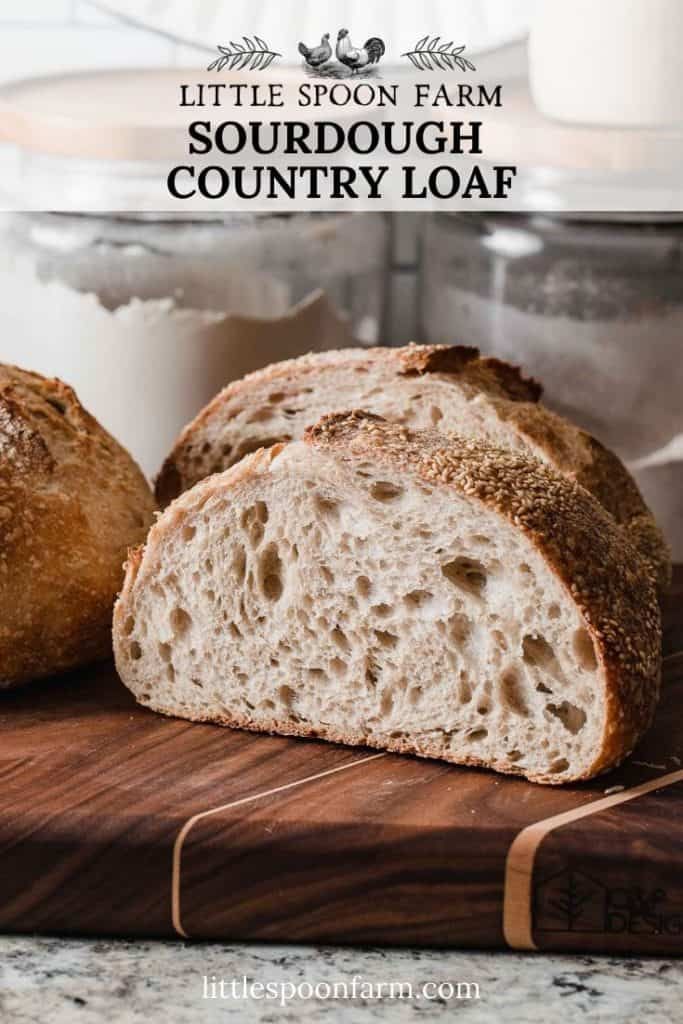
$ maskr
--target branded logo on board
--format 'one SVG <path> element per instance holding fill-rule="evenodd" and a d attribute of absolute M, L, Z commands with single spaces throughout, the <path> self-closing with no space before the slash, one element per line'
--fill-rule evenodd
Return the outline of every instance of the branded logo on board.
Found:
<path fill-rule="evenodd" d="M 672 906 L 667 892 L 662 888 L 647 889 L 639 886 L 615 886 L 606 884 L 570 866 L 542 881 L 534 889 L 534 931 L 541 933 L 561 933 L 649 935 L 683 935 L 683 908 Z"/>

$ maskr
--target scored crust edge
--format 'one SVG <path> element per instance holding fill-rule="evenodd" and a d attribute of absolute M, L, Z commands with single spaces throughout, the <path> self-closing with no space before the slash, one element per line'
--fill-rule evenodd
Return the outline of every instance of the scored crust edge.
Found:
<path fill-rule="evenodd" d="M 270 365 L 229 384 L 183 429 L 161 469 L 156 481 L 156 496 L 161 508 L 197 481 L 184 476 L 183 468 L 188 450 L 211 422 L 221 419 L 225 408 L 233 399 L 249 396 L 253 389 L 298 373 L 306 375 L 341 364 L 340 357 L 345 357 L 348 363 L 368 366 L 380 360 L 398 376 L 434 374 L 442 379 L 457 379 L 487 395 L 502 423 L 509 423 L 536 454 L 569 478 L 589 490 L 629 534 L 660 591 L 665 592 L 672 580 L 671 550 L 632 476 L 618 457 L 589 434 L 541 404 L 542 386 L 532 378 L 526 377 L 519 368 L 494 357 L 482 357 L 477 348 L 457 345 L 411 345 L 400 348 L 381 347 L 314 353 Z"/>

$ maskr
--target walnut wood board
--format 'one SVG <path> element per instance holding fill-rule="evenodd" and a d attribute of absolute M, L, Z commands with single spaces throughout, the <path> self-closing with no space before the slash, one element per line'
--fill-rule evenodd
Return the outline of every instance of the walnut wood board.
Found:
<path fill-rule="evenodd" d="M 445 764 L 316 742 L 263 736 L 164 718 L 138 707 L 108 665 L 4 695 L 0 703 L 3 750 L 0 759 L 0 929 L 7 931 L 434 946 L 504 947 L 503 914 L 506 856 L 515 837 L 529 825 L 602 798 L 606 789 L 637 786 L 683 766 L 683 572 L 679 572 L 665 609 L 665 689 L 655 726 L 625 767 L 592 783 L 558 789 Z M 534 863 L 529 910 L 535 945 L 541 949 L 678 954 L 683 948 L 683 780 L 554 830 L 539 846 Z"/>

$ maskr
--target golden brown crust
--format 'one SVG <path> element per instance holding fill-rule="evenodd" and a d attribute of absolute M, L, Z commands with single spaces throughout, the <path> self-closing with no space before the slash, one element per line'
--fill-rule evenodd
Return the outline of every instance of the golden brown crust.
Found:
<path fill-rule="evenodd" d="M 661 660 L 661 620 L 655 587 L 631 544 L 598 502 L 585 490 L 548 467 L 519 453 L 505 452 L 481 442 L 454 439 L 448 444 L 438 433 L 415 432 L 361 412 L 329 415 L 305 433 L 305 442 L 333 452 L 341 460 L 368 457 L 400 473 L 413 473 L 429 484 L 446 485 L 502 514 L 533 541 L 582 613 L 606 677 L 607 724 L 601 750 L 586 777 L 596 775 L 618 764 L 633 748 L 651 722 L 658 698 Z"/>
<path fill-rule="evenodd" d="M 477 349 L 463 346 L 411 345 L 401 348 L 355 349 L 310 355 L 272 365 L 229 385 L 186 427 L 163 466 L 157 482 L 157 499 L 162 507 L 204 476 L 204 460 L 195 455 L 211 432 L 219 434 L 221 424 L 228 424 L 240 410 L 254 401 L 258 390 L 295 378 L 300 384 L 307 377 L 355 363 L 361 368 L 378 364 L 398 377 L 429 374 L 486 395 L 502 424 L 536 455 L 590 491 L 628 532 L 641 553 L 662 592 L 671 581 L 671 553 L 636 485 L 621 461 L 589 435 L 538 403 L 543 389 L 535 380 L 524 377 L 518 368 L 494 358 L 481 358 Z M 238 452 L 224 457 L 219 449 L 210 467 L 213 473 L 227 468 Z M 283 436 L 269 439 L 271 443 L 292 438 Z"/>
<path fill-rule="evenodd" d="M 486 357 L 479 360 L 482 369 L 487 378 L 493 379 L 497 382 L 508 399 L 515 401 L 536 403 L 540 401 L 543 393 L 543 386 L 533 378 L 524 376 L 519 368 L 493 357 Z"/>
<path fill-rule="evenodd" d="M 436 372 L 459 374 L 474 361 L 478 360 L 479 350 L 473 347 L 460 346 L 418 345 L 412 344 L 396 351 L 401 374 L 406 375 L 416 374 L 420 375 Z"/>
<path fill-rule="evenodd" d="M 142 541 L 152 520 L 154 503 L 148 484 L 131 458 L 82 407 L 72 389 L 58 380 L 49 380 L 11 366 L 0 365 L 0 688 L 7 688 L 111 655 L 111 608 L 123 578 L 122 567 L 129 546 Z"/>
<path fill-rule="evenodd" d="M 497 403 L 500 417 L 507 422 L 513 423 L 532 451 L 567 477 L 575 481 L 591 493 L 619 524 L 625 527 L 632 541 L 643 557 L 659 589 L 664 592 L 671 582 L 671 560 L 670 551 L 634 480 L 616 455 L 607 449 L 591 435 L 575 427 L 548 409 L 540 405 Z"/>
<path fill-rule="evenodd" d="M 495 358 L 481 358 L 478 348 L 459 346 L 433 345 L 417 345 L 413 343 L 401 349 L 372 351 L 396 353 L 401 375 L 441 374 L 459 377 L 462 381 L 489 393 L 495 393 L 514 401 L 538 402 L 542 394 L 542 386 L 532 378 L 526 378 L 519 368 Z"/>

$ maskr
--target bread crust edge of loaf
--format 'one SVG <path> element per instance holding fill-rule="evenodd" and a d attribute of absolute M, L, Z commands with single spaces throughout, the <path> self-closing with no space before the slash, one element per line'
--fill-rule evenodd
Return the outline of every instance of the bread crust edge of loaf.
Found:
<path fill-rule="evenodd" d="M 553 465 L 583 486 L 598 499 L 630 535 L 650 570 L 661 595 L 670 586 L 672 578 L 671 552 L 663 534 L 631 475 L 619 458 L 594 437 L 541 404 L 542 386 L 532 378 L 525 377 L 520 368 L 494 357 L 482 357 L 477 348 L 458 345 L 411 345 L 399 348 L 381 347 L 339 350 L 329 353 L 313 353 L 269 365 L 229 384 L 216 395 L 181 432 L 160 470 L 155 483 L 155 495 L 160 507 L 164 507 L 197 481 L 187 482 L 183 475 L 183 457 L 190 443 L 195 444 L 208 423 L 219 418 L 229 401 L 247 395 L 254 389 L 297 372 L 312 374 L 332 356 L 344 352 L 360 364 L 368 365 L 373 359 L 384 358 L 388 367 L 394 366 L 397 376 L 431 374 L 447 380 L 473 371 L 480 378 L 479 385 L 493 403 L 501 420 L 512 424 L 533 450 L 542 451 Z M 582 449 L 582 458 L 573 464 L 561 455 Z"/>
<path fill-rule="evenodd" d="M 563 546 L 555 546 L 554 537 L 540 529 L 533 508 L 528 520 L 522 519 L 512 508 L 485 494 L 476 494 L 482 504 L 502 515 L 525 535 L 538 551 L 580 613 L 585 627 L 593 642 L 600 667 L 604 673 L 606 712 L 602 743 L 591 768 L 568 781 L 583 781 L 604 773 L 619 765 L 634 749 L 653 721 L 661 686 L 661 612 L 654 580 L 646 573 L 636 577 L 632 570 L 644 568 L 639 554 L 623 535 L 618 525 L 590 493 L 547 466 L 537 464 L 534 473 L 544 476 L 562 490 L 568 502 L 589 511 L 594 518 L 595 536 L 592 552 L 598 565 L 606 539 L 599 531 L 612 532 L 613 547 L 622 569 L 630 571 L 633 587 L 639 588 L 642 599 L 638 609 L 628 607 L 628 601 L 634 597 L 634 589 L 624 586 L 623 595 L 633 630 L 625 639 L 629 649 L 641 655 L 635 667 L 619 663 L 621 651 L 612 638 L 613 610 L 605 601 L 592 558 L 574 567 L 567 553 L 573 551 L 570 516 L 563 519 Z M 328 415 L 307 430 L 304 439 L 305 443 L 320 444 L 322 434 L 331 431 L 332 439 L 339 430 L 339 449 L 342 453 L 349 445 L 349 436 L 344 436 L 349 424 L 377 421 L 386 427 L 409 435 L 412 431 L 394 425 L 361 411 Z M 388 462 L 397 461 L 384 451 L 384 444 L 380 442 L 377 448 Z M 484 443 L 470 442 L 472 447 L 483 451 L 490 447 Z M 418 472 L 426 482 L 435 482 L 430 475 Z M 503 463 L 511 453 L 496 452 Z M 480 467 L 475 458 L 471 471 L 476 475 Z M 627 691 L 632 691 L 639 701 L 626 699 Z M 575 586 L 581 578 L 581 590 Z M 335 439 L 327 444 L 334 448 Z"/>
<path fill-rule="evenodd" d="M 156 506 L 150 486 L 131 454 L 85 409 L 71 385 L 9 364 L 0 364 L 0 459 L 0 505 L 8 516 L 0 525 L 4 574 L 0 572 L 0 610 L 4 609 L 0 631 L 0 690 L 9 691 L 112 657 L 111 614 L 124 577 L 123 565 L 129 548 L 144 539 L 151 524 Z M 110 517 L 112 503 L 118 501 L 121 521 L 139 517 L 140 527 L 125 529 L 118 538 L 103 524 L 94 523 L 91 512 L 99 499 L 109 506 L 105 520 Z M 5 575 L 15 572 L 26 565 L 26 589 L 32 596 L 30 616 L 20 623 L 12 620 L 17 602 Z M 91 478 L 94 464 L 111 488 L 102 492 Z M 50 453 L 51 444 L 67 446 L 73 447 L 64 461 Z M 71 578 L 56 571 L 63 562 L 64 574 L 74 565 Z M 46 406 L 43 414 L 37 415 L 32 403 Z"/>

